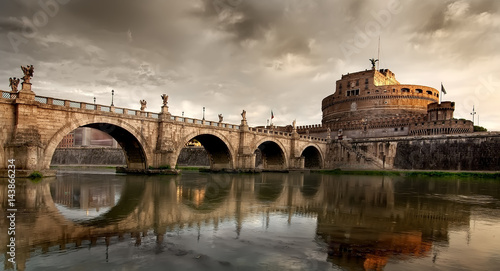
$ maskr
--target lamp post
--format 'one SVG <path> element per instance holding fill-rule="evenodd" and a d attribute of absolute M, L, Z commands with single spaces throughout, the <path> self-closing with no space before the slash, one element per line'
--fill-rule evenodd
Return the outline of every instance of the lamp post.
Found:
<path fill-rule="evenodd" d="M 112 90 L 112 99 L 111 106 L 114 106 L 113 100 L 114 98 L 114 90 Z"/>
<path fill-rule="evenodd" d="M 205 120 L 205 107 L 203 107 L 203 119 L 201 120 Z"/>
<path fill-rule="evenodd" d="M 476 112 L 474 108 L 474 104 L 473 107 L 472 113 L 470 113 L 472 116 L 473 128 L 474 126 L 474 121 Z"/>
<path fill-rule="evenodd" d="M 96 104 L 96 97 L 94 97 L 93 100 L 94 100 L 94 104 Z"/>

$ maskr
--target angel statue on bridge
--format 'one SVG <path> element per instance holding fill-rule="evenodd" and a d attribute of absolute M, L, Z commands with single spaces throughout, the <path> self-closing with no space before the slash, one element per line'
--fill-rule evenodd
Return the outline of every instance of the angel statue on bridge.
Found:
<path fill-rule="evenodd" d="M 9 78 L 9 87 L 11 87 L 12 91 L 13 92 L 17 92 L 18 90 L 18 86 L 20 81 L 21 80 L 15 77 L 13 78 Z"/>
<path fill-rule="evenodd" d="M 167 106 L 169 96 L 165 94 L 162 94 L 161 97 L 163 101 L 163 106 Z"/>
<path fill-rule="evenodd" d="M 244 109 L 241 114 L 243 122 L 244 121 L 246 121 L 246 112 Z"/>
<path fill-rule="evenodd" d="M 223 120 L 223 115 L 221 114 L 218 115 L 219 119 L 219 123 L 221 123 Z"/>
<path fill-rule="evenodd" d="M 146 107 L 147 103 L 145 100 L 140 100 L 140 102 L 141 106 L 140 111 L 144 111 Z"/>
<path fill-rule="evenodd" d="M 30 80 L 34 73 L 34 69 L 33 65 L 27 65 L 26 67 L 22 66 L 21 65 L 22 72 L 23 70 L 24 76 L 22 78 L 24 82 L 22 83 L 25 83 L 30 84 Z"/>

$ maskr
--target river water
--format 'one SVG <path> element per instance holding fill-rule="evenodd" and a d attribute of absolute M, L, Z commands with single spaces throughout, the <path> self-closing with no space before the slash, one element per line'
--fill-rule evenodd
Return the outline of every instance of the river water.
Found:
<path fill-rule="evenodd" d="M 377 176 L 332 175 L 311 173 L 212 174 L 185 171 L 181 176 L 141 176 L 119 175 L 105 170 L 97 171 L 60 171 L 57 177 L 36 182 L 16 180 L 16 266 L 8 262 L 7 245 L 7 183 L 4 178 L 0 183 L 0 198 L 2 203 L 0 231 L 1 269 L 8 270 L 426 270 L 497 270 L 500 265 L 500 180 L 442 178 L 438 179 Z"/>

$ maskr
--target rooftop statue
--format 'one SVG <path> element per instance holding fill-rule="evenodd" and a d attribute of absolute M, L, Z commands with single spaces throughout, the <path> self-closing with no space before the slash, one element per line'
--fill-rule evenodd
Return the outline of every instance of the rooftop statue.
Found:
<path fill-rule="evenodd" d="M 162 94 L 161 97 L 163 101 L 163 106 L 167 106 L 168 100 L 168 98 L 169 96 L 165 94 Z"/>
<path fill-rule="evenodd" d="M 143 111 L 144 111 L 144 110 L 146 107 L 147 102 L 144 100 L 140 100 L 141 107 L 140 110 Z"/>
<path fill-rule="evenodd" d="M 22 66 L 21 65 L 22 72 L 23 70 L 24 76 L 22 78 L 24 82 L 22 83 L 25 83 L 30 84 L 30 80 L 32 76 L 33 78 L 34 69 L 33 65 L 27 65 L 26 67 Z"/>
<path fill-rule="evenodd" d="M 369 59 L 372 65 L 372 69 L 375 69 L 376 62 L 380 61 L 377 59 L 371 58 L 373 59 Z"/>
<path fill-rule="evenodd" d="M 21 80 L 15 77 L 13 78 L 9 78 L 9 87 L 11 87 L 12 91 L 13 92 L 17 92 L 18 90 L 18 86 L 20 81 Z"/>

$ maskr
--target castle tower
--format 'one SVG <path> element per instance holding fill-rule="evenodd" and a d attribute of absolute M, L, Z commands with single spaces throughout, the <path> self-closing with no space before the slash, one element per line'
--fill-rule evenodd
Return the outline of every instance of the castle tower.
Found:
<path fill-rule="evenodd" d="M 439 91 L 431 87 L 418 85 L 401 84 L 397 81 L 394 73 L 387 69 L 383 69 L 377 70 L 373 69 L 344 75 L 336 83 L 336 89 L 335 93 L 324 98 L 322 102 L 323 119 L 322 120 L 323 126 L 334 128 L 340 123 L 361 121 L 364 120 L 369 121 L 379 118 L 400 118 L 421 116 L 423 119 L 427 114 L 427 105 L 439 101 Z"/>
<path fill-rule="evenodd" d="M 437 103 L 432 103 L 428 104 L 427 110 L 428 114 L 427 117 L 428 121 L 448 120 L 453 119 L 453 115 L 455 107 L 455 103 L 453 102 L 447 101 L 445 102 L 441 102 L 441 104 Z"/>

